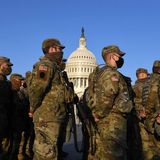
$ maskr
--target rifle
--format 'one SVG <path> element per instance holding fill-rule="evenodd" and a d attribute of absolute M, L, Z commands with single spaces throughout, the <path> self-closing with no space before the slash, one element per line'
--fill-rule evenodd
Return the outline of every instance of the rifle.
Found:
<path fill-rule="evenodd" d="M 92 155 L 94 155 L 96 151 L 96 138 L 98 134 L 99 136 L 99 131 L 96 123 L 93 116 L 92 116 L 91 112 L 89 108 L 86 104 L 84 100 L 81 100 L 76 106 L 78 111 L 78 115 L 81 121 L 83 126 L 84 126 L 84 132 L 88 134 L 89 138 L 88 140 L 89 140 L 90 151 Z"/>

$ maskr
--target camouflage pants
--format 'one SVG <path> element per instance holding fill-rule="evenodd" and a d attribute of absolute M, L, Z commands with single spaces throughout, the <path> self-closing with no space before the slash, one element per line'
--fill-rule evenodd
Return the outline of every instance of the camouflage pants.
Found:
<path fill-rule="evenodd" d="M 125 140 L 126 134 L 126 121 L 121 115 L 113 114 L 111 115 L 110 115 L 105 119 L 99 122 L 98 124 L 98 128 L 100 132 L 99 136 L 96 137 L 96 145 L 97 147 L 96 152 L 94 156 L 90 155 L 88 157 L 89 160 L 126 160 L 126 139 Z M 118 137 L 119 139 L 116 138 Z M 121 141 L 122 143 L 119 142 Z"/>
<path fill-rule="evenodd" d="M 50 122 L 49 123 L 43 122 L 43 124 L 41 123 L 34 123 L 35 131 L 34 151 L 34 155 L 33 159 L 36 160 L 57 160 L 58 158 L 58 148 L 57 143 L 59 135 L 60 127 L 61 124 L 60 123 Z"/>
<path fill-rule="evenodd" d="M 160 147 L 159 149 L 160 145 L 158 148 L 158 144 L 155 139 L 153 134 L 152 134 L 147 131 L 142 123 L 140 123 L 140 131 L 142 142 L 142 149 L 143 159 L 146 160 L 153 160 L 155 159 L 156 160 L 155 156 L 156 157 L 160 156 Z M 157 160 L 160 159 L 159 157 Z"/>

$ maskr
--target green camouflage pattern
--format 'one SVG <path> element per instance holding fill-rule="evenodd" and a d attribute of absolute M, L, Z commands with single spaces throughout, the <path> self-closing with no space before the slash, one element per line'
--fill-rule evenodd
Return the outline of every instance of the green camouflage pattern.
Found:
<path fill-rule="evenodd" d="M 133 107 L 132 102 L 130 99 L 127 85 L 123 77 L 116 69 L 111 67 L 107 65 L 102 68 L 99 72 L 99 74 L 96 86 L 97 86 L 95 92 L 96 92 L 96 96 L 90 95 L 90 98 L 86 101 L 88 101 L 88 105 L 92 111 L 92 112 L 95 116 L 99 118 L 99 122 L 98 120 L 97 125 L 99 131 L 99 135 L 98 135 L 96 140 L 97 146 L 96 152 L 93 159 L 93 156 L 89 156 L 89 159 L 100 160 L 107 160 L 105 159 L 114 160 L 119 160 L 123 159 L 124 160 L 126 157 L 127 142 L 126 138 L 127 128 L 127 123 L 126 114 L 130 113 Z M 97 103 L 95 105 L 91 105 L 93 101 Z M 94 100 L 93 99 L 93 97 L 96 97 L 96 100 Z"/>
<path fill-rule="evenodd" d="M 142 111 L 146 112 L 145 111 L 145 108 L 143 104 L 143 98 L 142 100 L 143 90 L 144 86 L 145 88 L 145 83 L 147 83 L 148 79 L 144 79 L 142 80 L 138 80 L 136 81 L 134 86 L 133 87 L 135 94 L 136 95 L 134 99 L 135 107 L 138 115 L 139 121 L 140 134 L 141 140 L 142 148 L 141 152 L 143 159 L 148 160 L 152 158 L 154 154 L 155 150 L 155 144 L 153 142 L 153 137 L 149 135 L 148 131 L 146 130 L 146 126 L 144 124 L 144 119 L 142 119 L 139 117 L 139 113 Z"/>
<path fill-rule="evenodd" d="M 54 38 L 49 38 L 51 39 L 47 39 L 43 41 L 42 45 L 42 49 L 43 49 L 54 46 L 58 46 L 62 48 L 65 48 L 65 46 L 61 45 L 60 41 L 59 40 Z"/>
<path fill-rule="evenodd" d="M 36 139 L 35 137 L 34 150 L 35 153 L 34 157 L 35 159 L 48 160 L 57 160 L 58 158 L 58 139 L 61 125 L 64 120 L 66 116 L 66 104 L 70 102 L 70 96 L 65 84 L 65 83 L 60 73 L 59 66 L 48 58 L 44 56 L 44 57 L 40 58 L 40 61 L 35 64 L 32 73 L 29 73 L 27 79 L 27 83 L 29 94 L 30 103 L 31 109 L 30 111 L 34 113 L 33 118 L 35 129 Z"/>
<path fill-rule="evenodd" d="M 148 79 L 144 79 L 142 80 L 137 80 L 134 85 L 133 88 L 134 91 L 136 96 L 135 96 L 134 101 L 136 109 L 137 113 L 138 112 L 144 109 L 142 99 L 142 93 L 144 85 L 147 80 Z"/>
<path fill-rule="evenodd" d="M 143 135 L 146 135 L 142 138 L 144 138 L 148 136 L 147 140 L 143 143 L 144 155 L 145 157 L 145 152 L 149 157 L 148 153 L 151 152 L 153 153 L 149 155 L 153 158 L 155 156 L 159 156 L 160 159 L 160 152 L 159 147 L 157 147 L 159 144 L 159 140 L 157 139 L 156 138 L 154 134 L 155 132 L 155 124 L 156 118 L 159 112 L 160 108 L 160 91 L 159 93 L 160 87 L 160 75 L 156 73 L 152 73 L 149 78 L 143 89 L 142 98 L 143 98 L 142 100 L 145 107 L 146 114 L 146 118 L 144 122 L 144 126 L 145 130 L 143 133 L 141 129 L 141 131 Z M 147 160 L 150 158 L 146 158 Z"/>
<path fill-rule="evenodd" d="M 116 53 L 120 55 L 120 56 L 124 56 L 126 54 L 120 50 L 118 46 L 114 45 L 109 45 L 111 46 L 104 47 L 102 50 L 102 57 L 105 61 L 106 54 L 112 53 Z"/>

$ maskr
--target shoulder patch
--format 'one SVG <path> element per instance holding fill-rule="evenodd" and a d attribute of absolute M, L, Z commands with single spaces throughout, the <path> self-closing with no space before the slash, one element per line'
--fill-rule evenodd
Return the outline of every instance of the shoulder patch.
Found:
<path fill-rule="evenodd" d="M 119 80 L 120 79 L 116 76 L 118 75 L 112 75 L 111 78 L 112 81 L 118 82 Z"/>
<path fill-rule="evenodd" d="M 48 69 L 48 67 L 44 65 L 41 64 L 38 68 L 37 77 L 37 79 L 41 80 L 39 79 L 46 81 L 48 78 L 48 73 L 47 75 Z"/>

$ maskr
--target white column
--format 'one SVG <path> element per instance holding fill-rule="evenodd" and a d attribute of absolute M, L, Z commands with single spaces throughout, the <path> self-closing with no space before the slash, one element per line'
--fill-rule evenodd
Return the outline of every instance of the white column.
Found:
<path fill-rule="evenodd" d="M 80 78 L 78 78 L 78 86 L 76 87 L 80 87 Z"/>
<path fill-rule="evenodd" d="M 82 78 L 82 86 L 84 89 L 84 78 Z"/>

